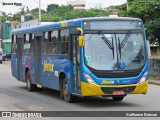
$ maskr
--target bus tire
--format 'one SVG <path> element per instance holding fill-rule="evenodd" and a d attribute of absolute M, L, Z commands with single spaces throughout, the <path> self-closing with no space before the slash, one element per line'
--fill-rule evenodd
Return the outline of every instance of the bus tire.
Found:
<path fill-rule="evenodd" d="M 26 84 L 27 90 L 31 92 L 32 90 L 33 92 L 36 88 L 36 85 L 32 84 L 31 82 L 30 75 L 29 71 L 27 71 L 26 76 Z"/>
<path fill-rule="evenodd" d="M 68 84 L 66 82 L 65 77 L 63 80 L 63 97 L 65 101 L 69 103 L 74 102 L 74 100 L 75 96 L 74 96 L 68 92 Z"/>
<path fill-rule="evenodd" d="M 122 97 L 112 97 L 113 101 L 122 101 L 124 98 L 124 96 L 120 96 Z"/>

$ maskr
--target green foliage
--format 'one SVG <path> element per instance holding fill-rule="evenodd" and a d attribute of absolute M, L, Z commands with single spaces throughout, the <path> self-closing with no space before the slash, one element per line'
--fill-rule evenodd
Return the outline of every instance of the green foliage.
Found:
<path fill-rule="evenodd" d="M 138 0 L 128 0 L 129 7 L 129 11 L 123 10 L 121 8 L 120 12 L 120 16 L 134 17 L 141 18 L 144 23 L 146 28 L 147 38 L 151 43 L 155 43 L 158 42 L 160 47 L 160 13 L 160 9 L 155 9 L 159 7 L 156 6 L 160 6 L 160 0 L 152 0 L 150 1 L 151 3 L 148 2 L 148 0 L 141 0 L 141 2 Z"/>
<path fill-rule="evenodd" d="M 36 8 L 31 10 L 31 14 L 35 16 L 38 16 L 39 12 L 39 8 Z M 47 12 L 45 10 L 41 9 L 41 14 L 45 14 Z"/>
<path fill-rule="evenodd" d="M 54 11 L 56 11 L 60 6 L 57 4 L 49 4 L 51 5 L 47 5 L 47 10 L 46 8 L 47 13 Z"/>
<path fill-rule="evenodd" d="M 24 6 L 20 8 L 20 12 L 23 16 L 25 13 L 25 7 Z"/>
<path fill-rule="evenodd" d="M 13 15 L 12 20 L 16 20 L 16 21 L 20 22 L 20 20 L 21 14 L 19 13 L 17 13 Z"/>
<path fill-rule="evenodd" d="M 42 21 L 52 21 L 56 22 L 59 21 L 72 19 L 79 18 L 89 17 L 98 16 L 108 16 L 109 14 L 110 13 L 99 9 L 84 10 L 78 9 L 72 9 L 74 8 L 70 5 L 65 5 L 59 6 L 56 4 L 50 4 L 49 6 L 48 4 L 47 10 L 47 14 L 43 14 L 42 17 Z"/>
<path fill-rule="evenodd" d="M 1 16 L 0 19 L 1 22 L 5 22 L 6 21 L 6 17 L 5 16 Z"/>

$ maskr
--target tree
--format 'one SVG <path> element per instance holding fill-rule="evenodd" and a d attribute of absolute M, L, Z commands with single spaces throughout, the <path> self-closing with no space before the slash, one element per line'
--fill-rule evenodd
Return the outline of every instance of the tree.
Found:
<path fill-rule="evenodd" d="M 160 4 L 160 0 L 153 0 L 153 3 L 148 2 L 148 0 L 144 0 L 140 2 L 137 0 L 129 0 L 130 4 L 129 2 L 130 7 L 129 5 L 129 11 L 122 11 L 121 10 L 120 15 L 125 16 L 136 17 L 141 18 L 145 25 L 147 34 L 147 38 L 151 43 L 158 42 L 159 44 L 159 48 L 160 46 L 160 33 L 159 35 L 160 27 L 160 16 L 159 7 L 158 7 Z"/>
<path fill-rule="evenodd" d="M 57 4 L 49 4 L 51 5 L 47 5 L 47 10 L 46 8 L 47 13 L 54 11 L 56 11 L 60 6 Z"/>
<path fill-rule="evenodd" d="M 25 14 L 25 6 L 24 6 L 20 8 L 20 12 L 22 16 L 23 15 Z"/>
<path fill-rule="evenodd" d="M 39 8 L 36 8 L 31 10 L 31 14 L 35 15 L 33 16 L 38 16 L 39 12 Z M 41 14 L 45 14 L 47 12 L 45 10 L 41 9 Z"/>
<path fill-rule="evenodd" d="M 20 22 L 21 13 L 19 12 L 20 13 L 13 14 L 12 20 Z"/>
<path fill-rule="evenodd" d="M 27 5 L 26 13 L 30 13 L 29 7 Z"/>

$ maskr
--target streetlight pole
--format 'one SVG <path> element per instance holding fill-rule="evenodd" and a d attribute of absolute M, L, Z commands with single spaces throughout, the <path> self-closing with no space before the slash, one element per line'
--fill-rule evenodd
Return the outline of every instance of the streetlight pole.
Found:
<path fill-rule="evenodd" d="M 39 0 L 39 26 L 41 23 L 41 0 Z"/>
<path fill-rule="evenodd" d="M 127 12 L 129 10 L 128 1 L 129 0 L 125 0 L 127 1 Z"/>

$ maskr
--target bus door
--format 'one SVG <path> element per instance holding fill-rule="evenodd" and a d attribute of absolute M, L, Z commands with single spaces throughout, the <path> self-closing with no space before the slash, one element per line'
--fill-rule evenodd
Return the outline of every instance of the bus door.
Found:
<path fill-rule="evenodd" d="M 73 92 L 80 93 L 80 48 L 78 42 L 78 35 L 71 35 L 71 42 L 72 40 L 71 47 L 71 58 L 72 56 L 71 60 L 73 61 L 72 73 L 70 74 L 73 76 L 72 81 L 73 79 L 73 84 L 72 82 L 73 86 Z"/>
<path fill-rule="evenodd" d="M 24 35 L 22 34 L 18 34 L 17 37 L 16 41 L 17 39 L 17 48 L 16 52 L 17 56 L 17 60 L 14 61 L 17 66 L 15 72 L 17 72 L 17 76 L 15 76 L 18 80 L 22 80 L 22 55 L 23 47 L 22 48 L 23 44 Z"/>
<path fill-rule="evenodd" d="M 41 45 L 43 33 L 42 31 L 37 31 L 39 32 L 35 32 L 34 37 L 34 46 L 33 50 L 34 48 L 33 52 L 34 58 L 34 63 L 35 77 L 35 84 L 38 84 L 40 80 L 40 68 L 41 54 Z"/>

